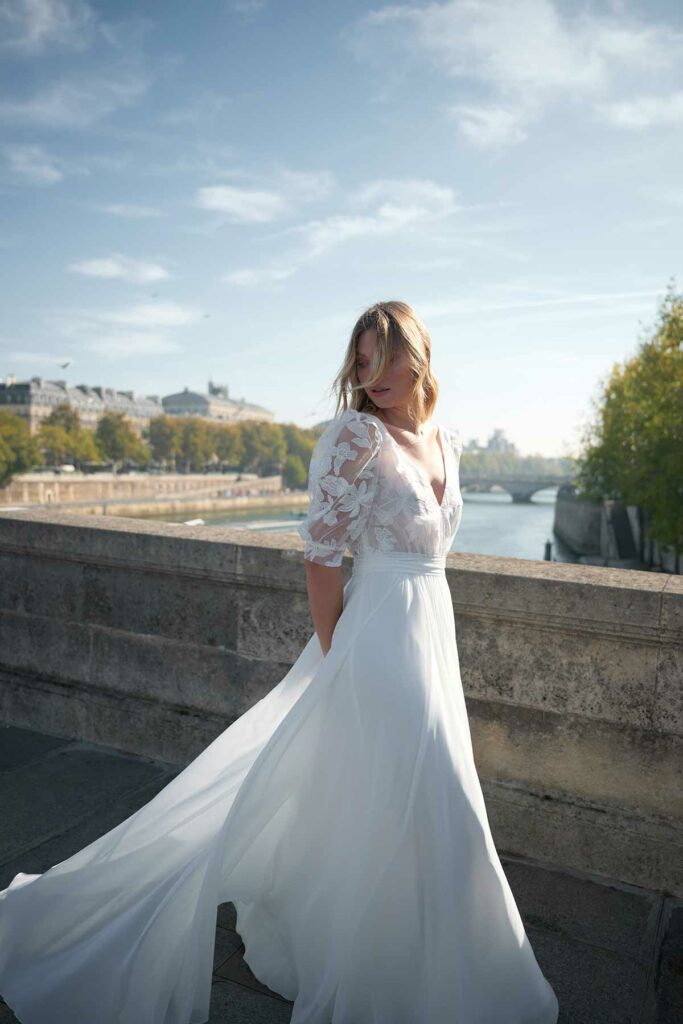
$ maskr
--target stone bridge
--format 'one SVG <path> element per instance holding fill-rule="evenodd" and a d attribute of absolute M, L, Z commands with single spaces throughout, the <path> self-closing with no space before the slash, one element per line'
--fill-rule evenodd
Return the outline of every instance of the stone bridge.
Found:
<path fill-rule="evenodd" d="M 496 485 L 507 491 L 511 496 L 514 503 L 527 503 L 531 501 L 533 494 L 540 490 L 551 487 L 558 487 L 571 481 L 571 477 L 567 475 L 550 474 L 546 476 L 515 474 L 508 475 L 502 474 L 489 474 L 461 469 L 459 477 L 462 491 L 468 487 L 475 490 L 486 491 Z"/>

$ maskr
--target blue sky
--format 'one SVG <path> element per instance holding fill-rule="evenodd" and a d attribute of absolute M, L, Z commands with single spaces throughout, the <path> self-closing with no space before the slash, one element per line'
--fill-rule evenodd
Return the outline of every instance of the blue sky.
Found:
<path fill-rule="evenodd" d="M 0 7 L 0 237 L 1 281 L 0 378 L 39 376 L 163 395 L 188 387 L 205 391 L 208 378 L 229 386 L 231 396 L 266 405 L 277 417 L 307 426 L 333 413 L 329 390 L 357 315 L 374 300 L 402 299 L 420 313 L 433 338 L 433 363 L 441 388 L 435 419 L 458 429 L 466 441 L 501 427 L 521 451 L 556 455 L 574 452 L 598 384 L 652 324 L 670 278 L 683 290 L 683 10 L 679 2 L 588 2 L 467 0 L 451 3 L 323 3 L 306 0 L 89 4 L 83 0 L 6 0 Z"/>

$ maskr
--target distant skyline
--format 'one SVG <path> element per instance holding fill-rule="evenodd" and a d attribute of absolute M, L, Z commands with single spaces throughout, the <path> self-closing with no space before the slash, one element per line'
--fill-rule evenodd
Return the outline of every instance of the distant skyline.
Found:
<path fill-rule="evenodd" d="M 276 419 L 309 426 L 334 412 L 328 392 L 358 314 L 377 299 L 400 299 L 413 305 L 432 333 L 434 367 L 441 389 L 435 418 L 482 442 L 499 427 L 523 454 L 560 455 L 574 453 L 600 379 L 631 354 L 652 324 L 670 281 L 683 291 L 682 221 L 683 217 L 683 9 L 679 2 L 551 2 L 547 0 L 322 4 L 306 0 L 207 0 L 201 4 L 88 3 L 83 0 L 8 0 L 0 8 L 0 232 L 1 288 L 0 378 L 40 376 L 151 394 L 206 389 L 208 379 L 228 386 L 230 395 L 273 409 Z"/>

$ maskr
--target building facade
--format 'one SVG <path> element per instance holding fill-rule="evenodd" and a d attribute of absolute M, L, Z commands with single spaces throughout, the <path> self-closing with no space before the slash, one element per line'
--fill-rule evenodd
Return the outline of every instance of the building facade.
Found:
<path fill-rule="evenodd" d="M 58 405 L 67 404 L 78 412 L 82 426 L 94 430 L 100 417 L 106 412 L 119 412 L 124 414 L 140 434 L 153 418 L 160 416 L 194 416 L 222 423 L 234 423 L 252 420 L 274 421 L 274 413 L 259 405 L 229 398 L 227 386 L 216 385 L 209 381 L 207 394 L 191 391 L 187 387 L 181 392 L 161 398 L 155 395 L 141 396 L 132 391 L 83 384 L 70 387 L 65 380 L 47 380 L 41 377 L 33 377 L 27 381 L 19 382 L 11 375 L 0 383 L 0 408 L 19 416 L 27 423 L 32 434 L 36 432 L 42 422 Z"/>
<path fill-rule="evenodd" d="M 257 404 L 246 402 L 244 398 L 238 400 L 229 398 L 227 386 L 214 384 L 209 380 L 207 394 L 192 391 L 186 386 L 182 392 L 164 397 L 162 401 L 164 412 L 169 416 L 195 416 L 222 423 L 235 423 L 250 420 L 274 422 L 274 414 L 269 410 Z"/>
<path fill-rule="evenodd" d="M 100 417 L 107 412 L 123 412 L 139 433 L 155 417 L 165 414 L 159 396 L 138 396 L 132 391 L 123 391 L 101 386 L 92 387 L 85 384 L 71 386 L 62 380 L 53 381 L 34 376 L 28 381 L 18 382 L 12 377 L 8 377 L 0 385 L 0 408 L 19 416 L 28 424 L 32 434 L 36 432 L 42 422 L 58 405 L 67 404 L 78 412 L 82 426 L 94 430 Z"/>

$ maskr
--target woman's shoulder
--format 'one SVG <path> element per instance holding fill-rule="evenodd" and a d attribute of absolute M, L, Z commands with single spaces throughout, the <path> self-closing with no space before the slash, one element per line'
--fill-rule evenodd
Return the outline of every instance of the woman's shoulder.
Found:
<path fill-rule="evenodd" d="M 382 432 L 377 418 L 363 410 L 357 410 L 348 408 L 342 411 L 328 421 L 323 430 L 320 441 L 338 445 L 346 443 L 358 448 L 368 448 L 374 452 L 378 451 L 382 441 Z"/>

